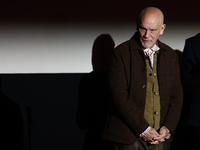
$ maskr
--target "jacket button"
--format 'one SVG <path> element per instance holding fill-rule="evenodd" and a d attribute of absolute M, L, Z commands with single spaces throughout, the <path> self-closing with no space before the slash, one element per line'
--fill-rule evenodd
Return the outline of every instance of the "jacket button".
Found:
<path fill-rule="evenodd" d="M 154 114 L 158 114 L 159 113 L 155 111 Z"/>
<path fill-rule="evenodd" d="M 141 101 L 140 106 L 142 106 L 146 103 L 142 102 Z"/>
<path fill-rule="evenodd" d="M 146 86 L 147 85 L 142 85 L 142 88 L 145 88 Z"/>
<path fill-rule="evenodd" d="M 152 76 L 152 73 L 149 73 L 149 76 Z"/>

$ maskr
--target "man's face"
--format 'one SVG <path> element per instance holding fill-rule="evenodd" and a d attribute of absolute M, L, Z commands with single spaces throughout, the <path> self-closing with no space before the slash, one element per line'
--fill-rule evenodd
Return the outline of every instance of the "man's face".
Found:
<path fill-rule="evenodd" d="M 165 24 L 162 24 L 162 20 L 157 19 L 160 17 L 157 17 L 150 15 L 145 17 L 144 16 L 141 20 L 141 22 L 138 26 L 139 39 L 143 48 L 145 49 L 147 48 L 151 48 L 155 45 L 157 40 L 159 37 L 159 35 L 162 35 L 164 31 L 165 27 Z"/>

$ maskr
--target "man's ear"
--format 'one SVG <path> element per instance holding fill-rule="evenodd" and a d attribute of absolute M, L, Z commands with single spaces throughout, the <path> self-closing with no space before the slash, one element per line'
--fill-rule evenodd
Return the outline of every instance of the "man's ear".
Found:
<path fill-rule="evenodd" d="M 160 35 L 162 35 L 163 34 L 166 27 L 166 24 L 164 24 L 161 26 Z"/>

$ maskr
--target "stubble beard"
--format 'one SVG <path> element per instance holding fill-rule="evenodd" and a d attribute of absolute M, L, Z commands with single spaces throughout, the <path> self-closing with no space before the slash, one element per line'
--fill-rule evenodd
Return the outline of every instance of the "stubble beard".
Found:
<path fill-rule="evenodd" d="M 145 44 L 145 42 L 141 39 L 140 41 L 143 49 L 145 49 L 153 47 L 153 44 L 147 44 L 149 45 Z M 151 41 L 150 39 L 149 41 Z"/>

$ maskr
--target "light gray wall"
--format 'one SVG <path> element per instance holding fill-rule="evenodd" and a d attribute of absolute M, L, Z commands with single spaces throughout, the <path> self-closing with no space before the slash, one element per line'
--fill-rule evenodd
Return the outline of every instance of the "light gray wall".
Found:
<path fill-rule="evenodd" d="M 110 34 L 116 45 L 129 39 L 133 35 L 136 30 L 135 22 L 110 23 L 102 22 L 99 23 L 95 22 L 87 22 L 83 23 L 79 22 L 72 22 L 70 23 L 61 24 L 49 23 L 22 23 L 10 24 L 2 23 L 0 26 L 0 73 L 83 73 L 92 71 L 91 58 L 92 47 L 95 39 L 102 34 Z M 200 31 L 200 23 L 184 23 L 186 22 L 177 23 L 169 22 L 164 33 L 159 39 L 174 49 L 183 50 L 185 39 L 195 35 Z"/>

